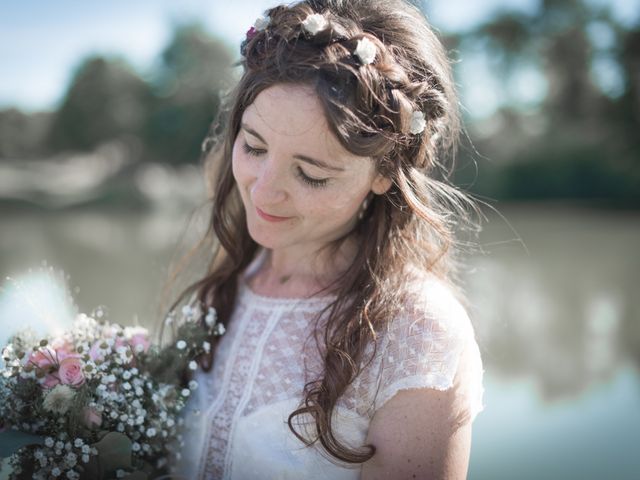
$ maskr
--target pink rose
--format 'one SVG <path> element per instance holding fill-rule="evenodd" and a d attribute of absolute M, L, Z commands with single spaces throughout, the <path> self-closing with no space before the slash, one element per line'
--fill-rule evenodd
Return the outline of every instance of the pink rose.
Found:
<path fill-rule="evenodd" d="M 62 384 L 64 384 L 77 387 L 83 384 L 85 380 L 83 372 L 83 364 L 81 360 L 75 356 L 69 356 L 61 361 L 58 372 L 59 378 Z"/>
<path fill-rule="evenodd" d="M 84 412 L 83 419 L 86 426 L 91 429 L 95 427 L 96 428 L 100 427 L 102 423 L 102 415 L 94 409 L 89 407 L 85 407 Z"/>

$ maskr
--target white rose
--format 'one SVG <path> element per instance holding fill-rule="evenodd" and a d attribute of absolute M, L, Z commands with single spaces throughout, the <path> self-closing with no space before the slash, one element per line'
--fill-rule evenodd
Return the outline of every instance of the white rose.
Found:
<path fill-rule="evenodd" d="M 426 123 L 425 117 L 422 111 L 413 111 L 410 124 L 410 133 L 415 134 L 420 134 L 425 129 Z"/>
<path fill-rule="evenodd" d="M 375 58 L 377 50 L 375 45 L 372 41 L 367 38 L 363 38 L 358 41 L 355 53 L 359 58 L 363 65 L 369 64 L 373 62 Z"/>
<path fill-rule="evenodd" d="M 323 30 L 327 27 L 328 23 L 324 16 L 318 13 L 308 15 L 302 23 L 304 30 L 313 35 L 314 35 Z"/>

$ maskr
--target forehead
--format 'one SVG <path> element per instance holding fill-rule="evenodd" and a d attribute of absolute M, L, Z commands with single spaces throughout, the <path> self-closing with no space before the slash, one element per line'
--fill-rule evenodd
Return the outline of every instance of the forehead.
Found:
<path fill-rule="evenodd" d="M 289 136 L 302 136 L 306 134 L 316 134 L 320 133 L 326 136 L 329 132 L 327 121 L 318 98 L 314 91 L 309 87 L 302 85 L 274 85 L 260 92 L 254 101 L 245 111 L 243 118 L 257 119 L 266 126 L 271 134 Z"/>
<path fill-rule="evenodd" d="M 305 85 L 287 84 L 279 84 L 270 87 L 260 92 L 252 104 L 246 108 L 241 120 L 260 134 L 270 146 L 285 147 L 293 152 L 319 155 L 335 161 L 349 163 L 364 161 L 369 161 L 367 157 L 356 156 L 344 148 L 330 129 L 323 107 L 313 88 Z"/>

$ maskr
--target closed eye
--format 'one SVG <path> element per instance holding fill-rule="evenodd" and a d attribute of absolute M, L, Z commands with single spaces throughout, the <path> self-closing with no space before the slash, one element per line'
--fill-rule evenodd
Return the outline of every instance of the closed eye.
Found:
<path fill-rule="evenodd" d="M 243 150 L 244 150 L 246 154 L 253 156 L 258 156 L 263 154 L 266 152 L 263 150 L 254 148 L 249 145 L 245 142 L 243 144 Z"/>
<path fill-rule="evenodd" d="M 298 177 L 306 184 L 310 186 L 315 188 L 319 188 L 323 187 L 327 184 L 329 179 L 325 178 L 320 179 L 308 176 L 302 169 L 303 168 L 297 167 L 297 173 Z M 252 147 L 245 142 L 243 142 L 243 149 L 245 153 L 251 156 L 258 156 L 262 155 L 267 152 L 262 149 L 257 149 Z"/>
<path fill-rule="evenodd" d="M 328 178 L 320 179 L 310 177 L 304 173 L 304 171 L 298 166 L 298 175 L 301 180 L 310 186 L 317 188 L 324 187 L 328 182 Z"/>

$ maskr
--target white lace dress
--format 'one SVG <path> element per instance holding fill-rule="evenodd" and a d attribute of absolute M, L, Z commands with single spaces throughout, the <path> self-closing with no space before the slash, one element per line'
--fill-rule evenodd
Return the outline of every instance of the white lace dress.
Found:
<path fill-rule="evenodd" d="M 200 383 L 190 402 L 185 417 L 186 427 L 181 459 L 175 466 L 174 474 L 189 479 L 359 479 L 360 467 L 341 463 L 328 455 L 318 443 L 308 448 L 288 429 L 287 418 L 301 403 L 305 383 L 316 378 L 322 367 L 313 336 L 309 337 L 316 316 L 331 298 L 285 299 L 261 296 L 253 292 L 242 277 L 234 314 L 215 354 L 213 369 L 208 373 L 199 371 L 194 378 Z M 339 438 L 355 449 L 364 445 L 370 421 L 377 410 L 400 390 L 416 388 L 457 389 L 461 404 L 472 421 L 483 407 L 482 362 L 472 326 L 466 312 L 442 283 L 432 279 L 421 283 L 415 304 L 393 322 L 390 329 L 384 332 L 374 359 L 341 397 L 334 412 L 334 431 Z M 258 266 L 259 256 L 244 274 L 247 278 Z M 307 438 L 313 438 L 310 428 Z M 294 425 L 301 423 L 296 416 Z"/>

